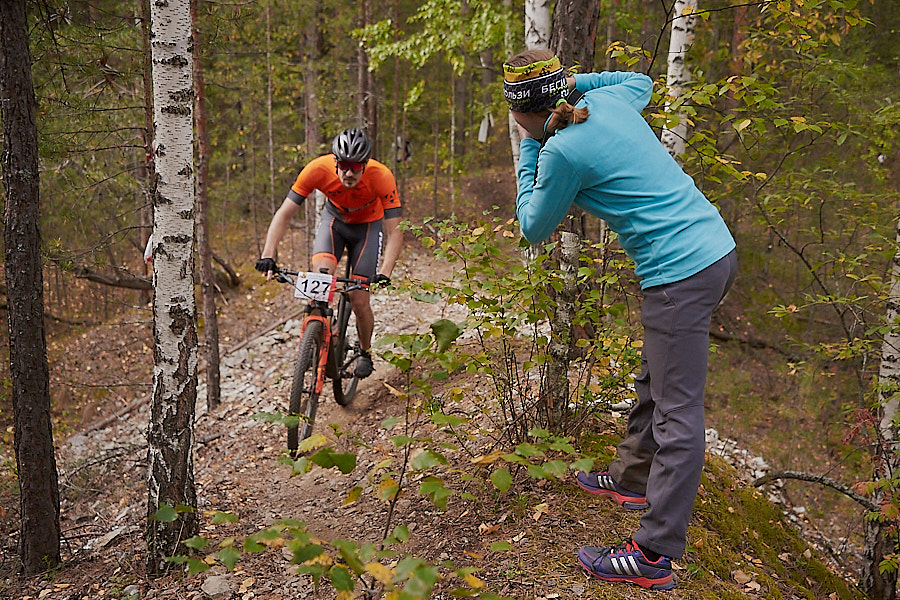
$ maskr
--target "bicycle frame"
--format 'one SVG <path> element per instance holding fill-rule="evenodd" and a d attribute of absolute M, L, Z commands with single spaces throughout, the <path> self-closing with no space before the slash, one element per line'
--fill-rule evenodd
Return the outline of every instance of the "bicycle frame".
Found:
<path fill-rule="evenodd" d="M 326 378 L 326 366 L 330 355 L 331 339 L 331 320 L 330 315 L 319 315 L 311 313 L 304 319 L 301 330 L 301 335 L 298 341 L 298 345 L 302 340 L 302 335 L 311 321 L 320 321 L 323 325 L 323 334 L 322 347 L 319 353 L 319 359 L 317 367 L 316 385 L 315 390 L 316 394 L 320 394 L 324 386 Z M 314 307 L 313 310 L 320 309 L 322 307 Z"/>

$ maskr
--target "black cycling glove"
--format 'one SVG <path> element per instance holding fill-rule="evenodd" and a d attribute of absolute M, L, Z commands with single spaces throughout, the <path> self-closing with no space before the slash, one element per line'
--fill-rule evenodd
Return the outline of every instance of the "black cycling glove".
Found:
<path fill-rule="evenodd" d="M 375 287 L 388 287 L 391 283 L 391 278 L 381 273 L 377 273 L 371 280 L 371 285 Z"/>
<path fill-rule="evenodd" d="M 273 258 L 260 258 L 256 263 L 255 267 L 257 271 L 265 274 L 269 272 L 278 272 L 278 268 Z"/>

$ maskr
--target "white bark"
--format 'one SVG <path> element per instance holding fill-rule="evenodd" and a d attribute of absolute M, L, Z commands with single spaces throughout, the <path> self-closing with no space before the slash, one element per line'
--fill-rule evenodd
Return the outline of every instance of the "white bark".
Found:
<path fill-rule="evenodd" d="M 668 57 L 667 83 L 668 94 L 673 100 L 678 98 L 690 80 L 690 73 L 686 66 L 686 53 L 693 41 L 698 0 L 676 0 L 673 11 L 672 29 Z M 677 156 L 685 152 L 688 129 L 688 124 L 686 120 L 681 120 L 677 125 L 663 130 L 661 137 L 662 142 L 671 155 Z M 666 101 L 665 105 L 667 113 L 672 101 Z"/>
<path fill-rule="evenodd" d="M 883 337 L 882 356 L 879 373 L 879 379 L 880 387 L 879 398 L 882 408 L 881 435 L 887 442 L 892 443 L 897 439 L 897 433 L 898 425 L 896 421 L 900 405 L 900 393 L 896 393 L 900 385 L 900 332 L 895 328 Z M 888 324 L 896 324 L 900 318 L 900 255 L 894 257 L 892 273 L 892 281 L 886 316 Z M 900 231 L 897 238 L 900 240 Z"/>
<path fill-rule="evenodd" d="M 550 8 L 550 4 L 549 0 L 525 0 L 525 49 L 548 48 L 551 28 Z"/>
<path fill-rule="evenodd" d="M 196 505 L 192 460 L 193 424 L 197 387 L 197 341 L 192 252 L 194 245 L 195 218 L 193 147 L 193 83 L 189 0 L 151 2 L 151 45 L 153 92 L 153 115 L 155 127 L 154 156 L 157 178 L 154 202 L 153 264 L 154 268 L 154 336 L 155 340 L 152 405 L 148 437 L 148 497 L 150 514 L 159 503 Z M 148 566 L 162 569 L 158 560 L 176 548 L 179 538 L 171 523 L 151 522 L 148 528 Z M 196 518 L 188 515 L 178 527 L 188 532 Z"/>

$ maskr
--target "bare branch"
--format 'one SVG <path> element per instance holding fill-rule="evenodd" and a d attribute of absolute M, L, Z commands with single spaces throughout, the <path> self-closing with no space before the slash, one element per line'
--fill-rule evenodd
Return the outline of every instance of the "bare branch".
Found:
<path fill-rule="evenodd" d="M 874 512 L 879 512 L 879 506 L 867 498 L 855 492 L 849 487 L 827 476 L 811 473 L 795 471 L 782 471 L 770 473 L 753 481 L 752 486 L 757 487 L 771 483 L 778 480 L 789 479 L 793 479 L 816 483 L 829 487 L 844 494 L 858 503 L 868 510 Z"/>

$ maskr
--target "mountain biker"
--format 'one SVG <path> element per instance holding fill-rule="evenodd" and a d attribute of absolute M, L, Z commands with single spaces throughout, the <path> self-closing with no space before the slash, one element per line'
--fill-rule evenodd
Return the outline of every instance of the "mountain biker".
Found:
<path fill-rule="evenodd" d="M 700 482 L 705 453 L 704 392 L 708 359 L 709 325 L 713 311 L 731 285 L 736 273 L 735 242 L 720 214 L 665 149 L 641 114 L 651 97 L 652 79 L 638 72 L 584 73 L 568 78 L 557 57 L 547 50 L 525 51 L 504 63 L 504 94 L 522 137 L 518 170 L 517 214 L 524 236 L 534 244 L 550 236 L 573 204 L 606 221 L 633 262 L 642 287 L 641 321 L 644 328 L 640 374 L 634 382 L 638 401 L 629 415 L 626 438 L 617 446 L 617 459 L 603 472 L 577 473 L 577 484 L 590 493 L 607 497 L 628 509 L 646 509 L 632 538 L 616 546 L 582 546 L 577 557 L 585 571 L 602 580 L 634 583 L 650 589 L 669 589 L 675 585 L 671 560 L 684 555 L 687 528 Z"/>
<path fill-rule="evenodd" d="M 291 220 L 305 200 L 315 189 L 319 189 L 327 198 L 313 246 L 312 271 L 333 273 L 345 248 L 349 249 L 349 257 L 353 278 L 368 279 L 375 285 L 387 285 L 403 244 L 402 233 L 398 227 L 402 210 L 395 179 L 388 167 L 371 158 L 372 146 L 368 137 L 361 129 L 351 128 L 341 131 L 332 141 L 332 153 L 313 159 L 300 172 L 281 206 L 274 215 L 268 230 L 264 248 L 255 268 L 271 279 L 276 269 L 277 246 L 286 232 Z M 350 292 L 349 297 L 356 321 L 362 354 L 355 367 L 355 375 L 362 379 L 374 371 L 370 350 L 375 316 L 370 306 L 368 289 Z"/>

